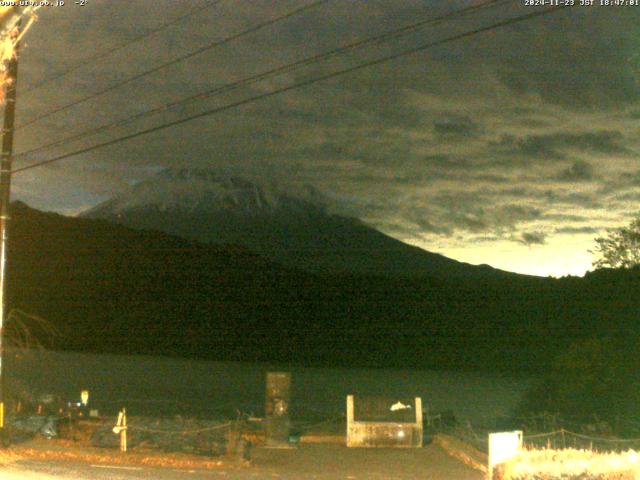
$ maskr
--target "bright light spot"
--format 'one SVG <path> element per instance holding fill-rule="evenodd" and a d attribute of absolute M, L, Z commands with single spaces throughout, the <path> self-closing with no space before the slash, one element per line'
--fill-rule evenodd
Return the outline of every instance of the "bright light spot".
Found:
<path fill-rule="evenodd" d="M 394 412 L 397 411 L 407 409 L 411 409 L 411 407 L 410 405 L 406 405 L 399 401 L 398 401 L 390 407 L 390 410 Z"/>
<path fill-rule="evenodd" d="M 35 20 L 34 12 L 41 7 L 37 6 L 22 7 L 20 8 L 13 6 L 6 7 L 0 7 L 0 103 L 4 101 L 5 88 L 8 86 L 7 71 L 7 67 L 9 60 L 15 56 L 15 47 L 21 38 L 29 29 Z M 19 18 L 26 15 L 31 17 L 24 27 L 19 31 L 17 27 Z"/>
<path fill-rule="evenodd" d="M 561 277 L 565 275 L 583 276 L 586 271 L 591 269 L 593 257 L 588 250 L 594 248 L 593 233 L 582 235 L 559 235 L 548 238 L 544 245 L 534 245 L 528 246 L 505 240 L 477 244 L 472 246 L 455 244 L 447 245 L 445 241 L 441 246 L 435 247 L 431 245 L 412 242 L 418 246 L 427 250 L 434 251 L 456 260 L 476 264 L 487 264 L 503 270 L 530 275 Z"/>
<path fill-rule="evenodd" d="M 522 443 L 522 431 L 516 431 L 512 432 L 505 432 L 489 434 L 489 465 L 497 465 L 505 462 L 517 456 L 521 449 Z"/>

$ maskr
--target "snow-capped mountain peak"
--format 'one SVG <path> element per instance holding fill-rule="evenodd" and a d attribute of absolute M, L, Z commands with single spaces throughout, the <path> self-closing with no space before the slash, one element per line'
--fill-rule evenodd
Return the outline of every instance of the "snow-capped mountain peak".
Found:
<path fill-rule="evenodd" d="M 110 200 L 87 212 L 87 216 L 115 215 L 134 209 L 153 207 L 161 212 L 176 209 L 184 211 L 205 211 L 217 210 L 255 215 L 292 211 L 300 213 L 306 211 L 323 211 L 326 205 L 325 197 L 312 187 L 306 186 L 293 189 L 286 189 L 271 180 L 246 177 L 211 169 L 177 168 L 168 168 L 149 178 L 134 185 Z"/>
<path fill-rule="evenodd" d="M 155 230 L 206 243 L 240 245 L 269 259 L 290 267 L 317 272 L 353 272 L 380 275 L 466 274 L 474 272 L 485 275 L 485 269 L 469 267 L 439 255 L 407 245 L 368 226 L 356 218 L 332 214 L 327 210 L 337 210 L 340 206 L 327 202 L 325 197 L 316 190 L 306 186 L 286 185 L 281 181 L 204 169 L 182 169 L 165 169 L 152 177 L 132 186 L 128 190 L 85 213 L 85 217 L 106 219 L 138 229 Z"/>

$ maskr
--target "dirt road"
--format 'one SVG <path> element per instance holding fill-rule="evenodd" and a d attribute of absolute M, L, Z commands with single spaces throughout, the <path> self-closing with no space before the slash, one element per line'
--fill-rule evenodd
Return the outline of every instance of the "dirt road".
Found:
<path fill-rule="evenodd" d="M 331 480 L 338 479 L 361 480 L 479 480 L 483 479 L 483 474 L 466 466 L 435 445 L 413 450 L 395 449 L 350 449 L 336 445 L 306 445 L 296 449 L 282 450 L 256 449 L 252 464 L 245 467 L 235 466 L 223 467 L 207 470 L 191 470 L 168 468 L 162 469 L 137 466 L 94 465 L 86 463 L 62 461 L 22 460 L 0 471 L 2 480 L 49 480 L 58 479 L 93 480 L 196 480 L 222 479 L 237 480 L 271 479 L 294 480 L 306 479 Z"/>

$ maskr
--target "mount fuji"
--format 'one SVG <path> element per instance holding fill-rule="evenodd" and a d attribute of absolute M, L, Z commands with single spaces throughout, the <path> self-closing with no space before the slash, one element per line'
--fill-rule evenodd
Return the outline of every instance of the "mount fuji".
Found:
<path fill-rule="evenodd" d="M 325 199 L 321 193 L 310 187 L 294 190 L 283 188 L 272 182 L 256 181 L 240 176 L 209 169 L 176 168 L 163 170 L 150 178 L 134 185 L 115 197 L 83 213 L 83 217 L 105 219 L 141 230 L 155 230 L 210 244 L 236 244 L 288 267 L 319 273 L 348 273 L 402 276 L 437 275 L 464 275 L 505 273 L 487 266 L 472 266 L 406 244 L 382 233 L 355 218 L 328 213 Z"/>

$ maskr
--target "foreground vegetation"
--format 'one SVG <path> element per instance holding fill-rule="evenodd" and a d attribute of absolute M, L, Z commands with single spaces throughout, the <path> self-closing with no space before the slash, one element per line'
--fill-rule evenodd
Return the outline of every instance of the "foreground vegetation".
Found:
<path fill-rule="evenodd" d="M 156 232 L 136 231 L 104 221 L 73 218 L 39 212 L 14 203 L 8 262 L 9 307 L 46 320 L 61 333 L 55 339 L 43 338 L 44 345 L 55 349 L 101 353 L 168 355 L 214 360 L 259 361 L 309 365 L 370 366 L 455 370 L 500 370 L 541 373 L 555 366 L 557 355 L 585 338 L 609 336 L 640 339 L 637 313 L 640 309 L 640 276 L 630 271 L 603 270 L 581 278 L 547 279 L 472 268 L 467 274 L 403 277 L 305 272 L 282 267 L 238 247 L 203 245 Z"/>
<path fill-rule="evenodd" d="M 640 478 L 640 455 L 635 451 L 631 450 L 620 453 L 603 453 L 586 450 L 565 449 L 561 450 L 543 449 L 545 450 L 524 450 L 513 460 L 501 466 L 502 480 L 557 480 L 636 480 Z"/>
<path fill-rule="evenodd" d="M 603 338 L 591 338 L 575 342 L 557 354 L 553 365 L 543 375 L 543 381 L 530 392 L 519 408 L 519 415 L 533 415 L 547 413 L 556 414 L 579 424 L 601 424 L 600 429 L 622 436 L 638 436 L 640 425 L 634 422 L 640 413 L 640 356 L 637 337 L 608 336 Z M 570 427 L 574 426 L 558 424 L 552 428 Z"/>

